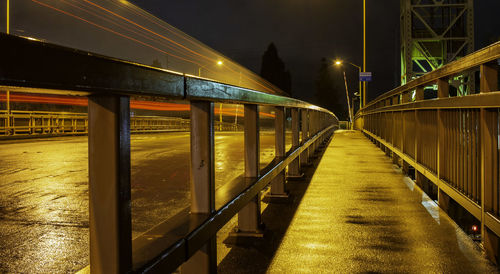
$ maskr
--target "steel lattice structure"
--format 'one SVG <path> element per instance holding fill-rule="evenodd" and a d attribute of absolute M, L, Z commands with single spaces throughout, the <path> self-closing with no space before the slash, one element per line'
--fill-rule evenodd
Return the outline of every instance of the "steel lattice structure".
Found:
<path fill-rule="evenodd" d="M 473 0 L 401 0 L 401 83 L 404 84 L 411 80 L 468 54 L 473 52 L 474 48 L 474 29 Z M 473 75 L 461 77 L 459 83 L 470 89 L 473 84 Z M 467 93 L 465 88 L 460 92 Z"/>

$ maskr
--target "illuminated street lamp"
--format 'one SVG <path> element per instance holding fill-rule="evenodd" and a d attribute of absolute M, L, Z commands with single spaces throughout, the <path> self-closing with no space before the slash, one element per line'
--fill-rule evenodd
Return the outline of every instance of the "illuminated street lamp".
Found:
<path fill-rule="evenodd" d="M 198 76 L 201 77 L 201 72 L 202 68 L 206 68 L 207 65 L 203 66 L 199 66 L 198 69 Z M 221 66 L 223 65 L 223 61 L 219 60 L 216 62 L 216 65 Z"/>
<path fill-rule="evenodd" d="M 350 103 L 350 98 L 349 98 L 347 81 L 346 77 L 345 70 L 343 70 L 344 82 L 345 82 L 346 96 L 348 106 L 350 125 L 350 129 L 352 129 L 353 117 L 352 111 Z M 338 60 L 336 60 L 335 63 L 336 66 L 340 66 L 342 65 L 342 61 Z"/>
<path fill-rule="evenodd" d="M 363 72 L 366 72 L 366 0 L 363 0 Z M 366 105 L 366 91 L 367 91 L 366 87 L 366 83 L 367 82 L 363 81 L 363 90 L 362 94 L 360 89 L 360 105 L 362 106 Z"/>
<path fill-rule="evenodd" d="M 361 99 L 363 99 L 362 85 L 361 78 L 359 81 L 359 92 L 360 100 L 359 105 L 360 103 L 360 110 L 363 106 L 363 102 L 365 101 Z M 359 70 L 359 73 L 363 72 L 362 71 L 362 67 L 355 64 L 349 62 L 345 62 L 355 67 Z M 343 61 L 339 59 L 337 60 L 336 60 L 334 64 L 337 66 L 342 66 L 343 62 Z M 358 77 L 359 79 L 359 74 Z"/>
<path fill-rule="evenodd" d="M 219 127 L 219 131 L 222 131 L 222 103 L 220 103 L 219 110 L 219 123 L 220 121 Z M 198 69 L 198 76 L 201 77 L 201 72 L 202 68 L 206 68 L 206 64 L 205 66 L 199 66 Z M 216 63 L 217 66 L 221 66 L 223 65 L 223 61 L 219 60 Z"/>

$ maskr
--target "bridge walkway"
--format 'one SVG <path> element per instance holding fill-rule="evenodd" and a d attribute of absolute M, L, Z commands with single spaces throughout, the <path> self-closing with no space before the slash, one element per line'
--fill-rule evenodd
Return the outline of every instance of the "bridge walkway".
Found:
<path fill-rule="evenodd" d="M 392 163 L 391 159 L 359 132 L 351 131 L 337 131 L 320 160 L 319 164 L 308 185 L 302 188 L 304 193 L 298 195 L 300 201 L 293 201 L 297 206 L 294 212 L 276 212 L 264 218 L 267 227 L 274 229 L 283 221 L 278 215 L 293 215 L 288 226 L 283 229 L 282 236 L 271 235 L 262 240 L 263 244 L 243 245 L 236 245 L 237 257 L 232 262 L 230 257 L 225 258 L 219 266 L 219 271 L 243 269 L 256 273 L 260 272 L 281 273 L 360 273 L 495 273 L 499 270 L 487 261 L 478 246 L 426 195 Z M 298 189 L 292 184 L 292 195 Z"/>

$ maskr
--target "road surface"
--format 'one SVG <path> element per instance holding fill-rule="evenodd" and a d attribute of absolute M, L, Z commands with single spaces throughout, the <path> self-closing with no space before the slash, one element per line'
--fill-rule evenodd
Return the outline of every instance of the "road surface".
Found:
<path fill-rule="evenodd" d="M 88 158 L 87 136 L 44 139 L 8 141 L 0 142 L 0 247 L 0 272 L 47 273 L 74 272 L 88 265 L 88 248 L 89 244 L 88 225 Z M 133 236 L 143 232 L 189 205 L 189 132 L 184 132 L 172 133 L 144 134 L 132 135 L 131 145 L 132 177 L 132 210 Z M 244 169 L 243 154 L 243 132 L 223 133 L 216 132 L 215 143 L 216 188 L 243 173 Z M 274 136 L 272 132 L 261 132 L 261 165 L 268 163 L 274 156 Z"/>

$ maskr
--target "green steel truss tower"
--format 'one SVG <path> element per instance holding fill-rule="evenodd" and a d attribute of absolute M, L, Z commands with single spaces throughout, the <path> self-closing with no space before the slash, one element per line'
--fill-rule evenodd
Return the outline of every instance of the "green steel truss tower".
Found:
<path fill-rule="evenodd" d="M 401 83 L 403 84 L 426 73 L 473 52 L 474 48 L 474 31 L 473 0 L 401 0 Z M 450 82 L 455 84 L 460 93 L 467 93 L 473 86 L 474 80 L 473 74 L 457 76 Z"/>

